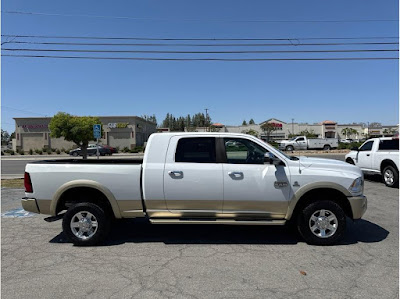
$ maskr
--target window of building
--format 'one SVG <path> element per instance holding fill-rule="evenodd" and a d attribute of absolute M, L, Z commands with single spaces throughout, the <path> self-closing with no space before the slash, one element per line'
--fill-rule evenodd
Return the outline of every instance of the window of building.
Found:
<path fill-rule="evenodd" d="M 390 140 L 381 140 L 379 144 L 379 150 L 399 150 L 399 139 L 394 139 Z"/>
<path fill-rule="evenodd" d="M 371 150 L 373 145 L 373 141 L 370 141 L 366 143 L 360 148 L 360 151 L 369 151 Z"/>
<path fill-rule="evenodd" d="M 227 163 L 234 164 L 264 164 L 264 156 L 267 150 L 255 143 L 251 141 L 246 139 L 236 138 L 224 138 L 224 141 L 227 159 Z"/>
<path fill-rule="evenodd" d="M 216 157 L 215 138 L 211 137 L 201 137 L 197 138 L 183 138 L 178 141 L 177 149 L 175 155 L 175 162 L 180 162 L 203 163 L 216 163 Z"/>

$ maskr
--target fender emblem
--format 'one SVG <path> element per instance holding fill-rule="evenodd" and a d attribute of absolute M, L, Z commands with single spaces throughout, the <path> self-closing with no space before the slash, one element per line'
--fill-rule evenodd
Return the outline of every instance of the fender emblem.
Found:
<path fill-rule="evenodd" d="M 274 187 L 277 188 L 282 188 L 288 186 L 288 182 L 283 182 L 275 181 L 274 183 Z"/>

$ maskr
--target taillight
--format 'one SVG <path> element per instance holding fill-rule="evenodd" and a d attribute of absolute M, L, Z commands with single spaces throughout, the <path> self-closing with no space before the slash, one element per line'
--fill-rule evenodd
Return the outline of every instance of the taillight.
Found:
<path fill-rule="evenodd" d="M 24 180 L 25 192 L 32 193 L 33 193 L 33 189 L 32 184 L 29 173 L 25 172 L 24 176 Z"/>

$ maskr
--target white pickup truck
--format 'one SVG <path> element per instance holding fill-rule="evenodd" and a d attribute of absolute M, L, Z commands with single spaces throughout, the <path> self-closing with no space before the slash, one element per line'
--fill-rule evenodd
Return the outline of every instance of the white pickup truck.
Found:
<path fill-rule="evenodd" d="M 308 138 L 305 136 L 298 136 L 288 140 L 284 140 L 279 143 L 278 148 L 281 150 L 291 151 L 296 150 L 319 149 L 328 150 L 338 147 L 338 139 L 332 138 Z"/>
<path fill-rule="evenodd" d="M 367 201 L 363 193 L 363 174 L 359 168 L 341 161 L 301 157 L 289 157 L 256 137 L 244 134 L 220 133 L 177 133 L 155 133 L 149 137 L 143 161 L 125 160 L 58 160 L 27 163 L 25 177 L 26 196 L 22 200 L 23 208 L 28 211 L 51 215 L 46 221 L 63 220 L 63 229 L 67 237 L 76 245 L 92 245 L 105 240 L 112 219 L 145 217 L 153 224 L 225 224 L 248 225 L 283 225 L 288 222 L 295 224 L 303 237 L 308 243 L 323 245 L 335 243 L 343 236 L 346 225 L 346 216 L 352 219 L 360 219 L 367 209 Z"/>
<path fill-rule="evenodd" d="M 373 138 L 366 141 L 358 148 L 353 148 L 351 152 L 347 154 L 345 158 L 346 162 L 353 164 L 361 168 L 365 172 L 381 174 L 386 185 L 390 187 L 397 187 L 399 182 L 399 138 L 384 137 L 382 138 Z"/>

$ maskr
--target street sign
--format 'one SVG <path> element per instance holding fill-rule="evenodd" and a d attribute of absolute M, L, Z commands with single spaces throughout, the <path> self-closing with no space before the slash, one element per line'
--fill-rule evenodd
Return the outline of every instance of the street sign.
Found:
<path fill-rule="evenodd" d="M 101 138 L 101 124 L 96 124 L 94 125 L 93 126 L 93 134 L 95 139 L 97 139 Z"/>

